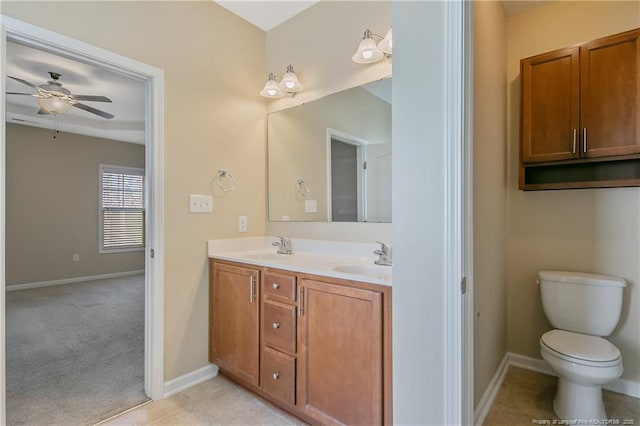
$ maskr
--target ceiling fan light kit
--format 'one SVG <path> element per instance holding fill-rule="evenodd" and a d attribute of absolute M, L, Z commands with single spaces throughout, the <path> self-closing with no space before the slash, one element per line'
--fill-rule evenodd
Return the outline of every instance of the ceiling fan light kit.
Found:
<path fill-rule="evenodd" d="M 47 83 L 38 86 L 25 80 L 11 76 L 7 76 L 12 79 L 36 90 L 36 93 L 29 93 L 7 92 L 8 95 L 29 95 L 38 98 L 38 103 L 40 107 L 38 114 L 51 114 L 56 115 L 66 113 L 72 106 L 107 119 L 112 119 L 114 115 L 79 102 L 79 100 L 112 103 L 111 99 L 104 96 L 86 95 L 74 95 L 59 82 L 60 74 L 53 72 L 49 72 L 51 79 Z"/>

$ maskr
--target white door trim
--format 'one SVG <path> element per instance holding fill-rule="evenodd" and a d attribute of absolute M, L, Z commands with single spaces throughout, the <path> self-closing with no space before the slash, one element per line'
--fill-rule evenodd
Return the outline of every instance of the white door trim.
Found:
<path fill-rule="evenodd" d="M 4 117 L 6 116 L 5 110 L 6 58 L 6 31 L 3 23 L 0 19 L 0 118 L 0 157 L 0 425 L 6 425 L 6 398 L 5 345 L 5 262 L 5 179 L 5 133 L 6 126 Z"/>
<path fill-rule="evenodd" d="M 466 277 L 467 291 L 463 304 L 462 369 L 462 425 L 474 425 L 474 290 L 474 244 L 473 233 L 474 229 L 473 182 L 473 164 L 474 152 L 473 129 L 473 35 L 473 2 L 464 2 L 463 7 L 462 49 L 463 61 L 463 161 L 463 234 L 463 273 Z"/>
<path fill-rule="evenodd" d="M 469 317 L 472 313 L 472 292 L 461 293 L 461 282 L 464 276 L 470 277 L 472 261 L 472 214 L 470 178 L 470 109 L 466 103 L 469 89 L 470 58 L 468 49 L 471 40 L 470 27 L 470 2 L 452 1 L 446 3 L 446 55 L 445 74 L 447 79 L 445 96 L 446 110 L 445 187 L 445 279 L 446 287 L 444 297 L 445 314 L 444 333 L 445 337 L 443 378 L 445 390 L 444 424 L 471 424 L 473 420 L 472 332 L 469 328 Z"/>
<path fill-rule="evenodd" d="M 3 95 L 0 112 L 5 113 L 4 88 L 6 74 L 6 60 L 4 46 L 7 40 L 17 41 L 24 44 L 68 57 L 144 81 L 146 85 L 146 118 L 145 133 L 146 155 L 147 203 L 150 207 L 147 219 L 147 237 L 145 255 L 145 392 L 152 399 L 163 398 L 164 376 L 164 306 L 164 245 L 163 230 L 164 226 L 163 205 L 164 159 L 163 120 L 164 72 L 157 68 L 71 38 L 4 15 L 0 15 L 0 24 L 3 28 L 2 33 L 3 54 L 0 65 L 1 86 Z M 4 230 L 5 208 L 5 125 L 2 119 L 0 139 L 0 211 L 0 258 L 0 356 L 2 362 L 0 384 L 0 424 L 4 424 L 6 419 L 5 406 L 6 378 L 4 368 L 5 280 L 4 249 L 5 245 Z M 150 257 L 153 249 L 154 258 Z"/>

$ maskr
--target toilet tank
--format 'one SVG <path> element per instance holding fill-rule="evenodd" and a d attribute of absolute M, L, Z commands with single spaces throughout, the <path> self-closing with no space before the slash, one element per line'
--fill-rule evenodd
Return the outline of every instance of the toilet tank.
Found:
<path fill-rule="evenodd" d="M 623 292 L 626 282 L 623 278 L 577 272 L 559 271 L 539 271 L 538 280 L 540 287 L 543 309 L 550 323 L 556 328 L 581 333 L 599 336 L 609 336 L 615 328 L 621 315 Z"/>

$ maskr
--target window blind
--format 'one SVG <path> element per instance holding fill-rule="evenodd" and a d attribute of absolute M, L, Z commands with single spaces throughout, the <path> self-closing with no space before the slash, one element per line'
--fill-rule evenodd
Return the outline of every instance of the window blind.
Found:
<path fill-rule="evenodd" d="M 129 249 L 144 248 L 145 238 L 145 218 L 144 169 L 102 165 L 100 169 L 100 189 L 101 245 L 101 250 L 108 251 L 113 251 Z"/>

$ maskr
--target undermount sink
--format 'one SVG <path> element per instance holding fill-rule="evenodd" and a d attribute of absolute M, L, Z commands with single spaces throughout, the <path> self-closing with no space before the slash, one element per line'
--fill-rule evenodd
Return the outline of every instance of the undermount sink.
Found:
<path fill-rule="evenodd" d="M 243 257 L 254 260 L 264 261 L 279 260 L 286 260 L 290 255 L 271 253 L 267 253 L 263 254 L 254 254 L 244 255 Z"/>
<path fill-rule="evenodd" d="M 352 274 L 374 276 L 391 276 L 391 267 L 378 265 L 374 264 L 347 264 L 343 265 L 334 266 L 333 269 L 334 271 L 343 273 Z"/>

